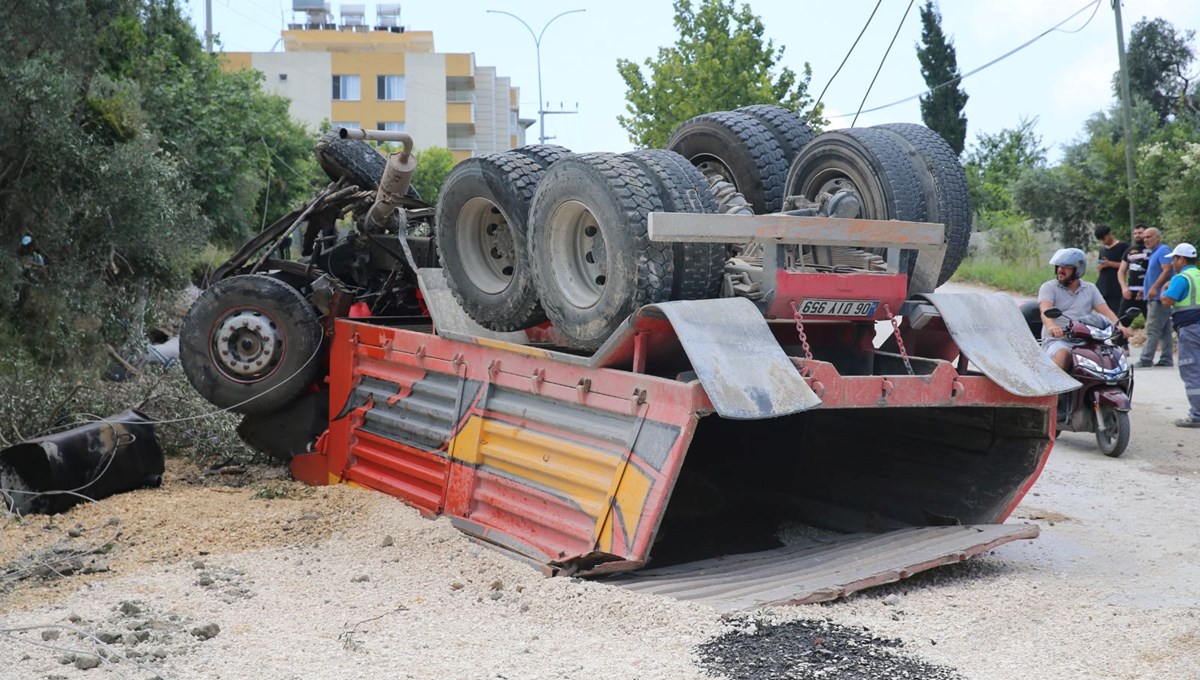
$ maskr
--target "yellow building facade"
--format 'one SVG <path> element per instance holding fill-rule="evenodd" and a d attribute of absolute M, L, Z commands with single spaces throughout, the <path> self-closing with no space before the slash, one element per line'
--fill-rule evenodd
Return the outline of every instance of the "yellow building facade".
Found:
<path fill-rule="evenodd" d="M 475 155 L 498 152 L 525 145 L 525 130 L 533 121 L 519 118 L 519 89 L 512 86 L 509 78 L 497 75 L 495 68 L 476 65 L 473 53 L 436 53 L 432 32 L 378 29 L 320 24 L 294 25 L 281 33 L 284 51 L 264 53 L 225 52 L 225 68 L 232 70 L 252 68 L 264 74 L 264 88 L 291 100 L 291 117 L 315 130 L 326 121 L 337 127 L 402 130 L 412 135 L 417 149 L 440 146 L 449 148 L 457 161 Z"/>

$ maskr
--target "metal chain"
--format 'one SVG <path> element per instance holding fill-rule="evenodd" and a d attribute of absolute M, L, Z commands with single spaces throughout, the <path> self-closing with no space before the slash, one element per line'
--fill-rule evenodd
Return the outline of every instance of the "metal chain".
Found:
<path fill-rule="evenodd" d="M 803 324 L 803 315 L 800 313 L 798 304 L 793 300 L 790 304 L 793 311 L 796 324 L 796 328 L 805 356 L 807 360 L 813 360 L 813 355 L 807 339 Z"/>
<path fill-rule="evenodd" d="M 893 328 L 893 334 L 897 342 L 902 358 L 904 364 L 906 368 L 908 375 L 913 376 L 914 372 L 899 328 L 899 324 L 891 310 L 889 305 L 885 303 L 883 308 Z"/>

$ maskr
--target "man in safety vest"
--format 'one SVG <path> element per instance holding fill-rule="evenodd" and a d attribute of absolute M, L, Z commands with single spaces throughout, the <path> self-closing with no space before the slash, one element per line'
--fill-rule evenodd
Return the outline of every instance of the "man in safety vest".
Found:
<path fill-rule="evenodd" d="M 1179 243 L 1171 253 L 1171 265 L 1175 274 L 1161 296 L 1161 304 L 1172 309 L 1171 318 L 1174 327 L 1178 334 L 1179 369 L 1190 405 L 1189 418 L 1176 420 L 1174 424 L 1179 427 L 1200 428 L 1200 271 L 1197 267 L 1197 249 L 1189 243 Z"/>

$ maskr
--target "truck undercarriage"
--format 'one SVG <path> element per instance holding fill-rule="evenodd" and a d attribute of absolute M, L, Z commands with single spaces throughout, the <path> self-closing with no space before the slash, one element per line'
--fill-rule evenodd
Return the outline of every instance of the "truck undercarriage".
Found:
<path fill-rule="evenodd" d="M 198 302 L 185 326 L 184 364 L 194 385 L 216 404 L 246 413 L 245 439 L 290 461 L 294 476 L 311 484 L 350 483 L 390 493 L 429 515 L 446 515 L 466 533 L 541 565 L 548 574 L 600 575 L 651 567 L 625 579 L 631 587 L 707 598 L 721 608 L 826 599 L 969 556 L 1005 541 L 1036 536 L 1036 527 L 1002 524 L 1038 476 L 1052 445 L 1055 395 L 1074 386 L 1036 348 L 1015 305 L 997 296 L 933 294 L 961 259 L 969 211 L 961 171 L 918 125 L 826 133 L 789 149 L 758 132 L 781 120 L 774 110 L 764 121 L 745 111 L 700 117 L 680 127 L 671 150 L 573 155 L 557 147 L 532 147 L 465 161 L 448 178 L 436 210 L 404 195 L 407 173 L 382 169 L 381 189 L 361 191 L 347 171 L 315 200 L 247 244 Z M 274 242 L 294 226 L 305 228 L 305 257 L 296 263 L 265 259 Z M 333 240 L 331 224 L 349 214 L 356 229 Z M 893 332 L 879 341 L 877 323 Z M 261 305 L 254 292 L 273 291 Z"/>

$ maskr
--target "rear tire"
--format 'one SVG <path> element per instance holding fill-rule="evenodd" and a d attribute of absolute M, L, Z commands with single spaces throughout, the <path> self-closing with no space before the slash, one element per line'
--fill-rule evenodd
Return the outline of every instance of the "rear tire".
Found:
<path fill-rule="evenodd" d="M 511 151 L 530 158 L 539 164 L 543 169 L 548 167 L 555 162 L 569 156 L 573 155 L 570 149 L 559 145 L 539 144 L 521 146 Z"/>
<path fill-rule="evenodd" d="M 668 148 L 682 155 L 706 176 L 719 175 L 733 184 L 758 214 L 777 212 L 781 210 L 788 167 L 783 150 L 769 128 L 749 114 L 736 112 L 716 112 L 695 117 L 682 124 L 669 139 Z"/>
<path fill-rule="evenodd" d="M 660 149 L 649 149 L 630 152 L 624 155 L 634 161 L 648 174 L 658 193 L 665 212 L 711 214 L 717 213 L 717 205 L 704 176 L 683 157 L 672 151 Z M 726 248 L 723 244 L 694 242 L 671 242 L 674 267 L 670 300 L 692 300 L 713 298 L 719 295 L 724 274 Z"/>
<path fill-rule="evenodd" d="M 972 211 L 966 176 L 958 157 L 939 134 L 924 126 L 910 123 L 895 123 L 873 127 L 895 135 L 904 141 L 923 161 L 926 173 L 932 178 L 934 194 L 927 197 L 927 221 L 945 224 L 946 249 L 941 269 L 937 277 L 938 286 L 948 281 L 966 256 L 970 238 Z"/>
<path fill-rule="evenodd" d="M 538 290 L 546 314 L 572 348 L 596 350 L 633 311 L 644 305 L 669 300 L 673 270 L 672 251 L 668 244 L 651 242 L 647 234 L 647 214 L 664 210 L 652 181 L 636 162 L 613 153 L 580 154 L 560 161 L 547 170 L 538 187 L 530 210 L 528 245 Z"/>
<path fill-rule="evenodd" d="M 784 154 L 785 162 L 789 167 L 804 146 L 816 136 L 813 130 L 796 112 L 780 106 L 762 104 L 742 107 L 735 111 L 753 116 L 765 125 L 774 135 Z"/>
<path fill-rule="evenodd" d="M 223 279 L 204 291 L 185 317 L 180 334 L 180 358 L 185 373 L 197 392 L 218 407 L 244 414 L 255 414 L 273 411 L 293 400 L 320 376 L 323 362 L 316 355 L 321 346 L 323 333 L 314 308 L 298 291 L 282 281 L 265 275 L 241 275 Z"/>
<path fill-rule="evenodd" d="M 1128 412 L 1120 411 L 1110 406 L 1108 407 L 1100 407 L 1097 414 L 1097 425 L 1096 438 L 1098 446 L 1104 455 L 1115 458 L 1120 456 L 1125 452 L 1131 437 L 1130 421 Z"/>
<path fill-rule="evenodd" d="M 509 152 L 469 158 L 456 165 L 442 185 L 436 212 L 436 241 L 448 287 L 465 312 L 484 328 L 502 332 L 527 328 L 546 320 L 538 299 L 525 241 L 530 205 L 537 185 L 544 171 L 539 164 L 523 155 Z"/>
<path fill-rule="evenodd" d="M 330 179 L 336 181 L 344 178 L 364 192 L 377 189 L 388 160 L 366 141 L 351 139 L 341 139 L 336 129 L 327 132 L 319 139 L 314 149 L 317 161 Z"/>
<path fill-rule="evenodd" d="M 893 134 L 879 130 L 855 128 L 823 133 L 807 145 L 791 166 L 786 184 L 788 196 L 801 195 L 812 201 L 820 194 L 848 190 L 857 195 L 861 203 L 859 218 L 881 220 L 926 221 L 926 201 L 922 183 L 922 175 L 905 149 Z M 911 274 L 917 257 L 901 257 L 901 272 Z M 926 292 L 909 289 L 909 293 Z"/>

